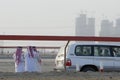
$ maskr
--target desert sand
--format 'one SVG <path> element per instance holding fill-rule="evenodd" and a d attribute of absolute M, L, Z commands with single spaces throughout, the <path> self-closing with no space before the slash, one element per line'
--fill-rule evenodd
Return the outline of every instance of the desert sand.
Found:
<path fill-rule="evenodd" d="M 30 73 L 26 72 L 22 73 L 15 73 L 14 70 L 14 63 L 13 59 L 0 59 L 0 80 L 120 80 L 120 73 L 118 72 L 86 72 L 88 73 L 80 72 L 57 72 L 53 70 L 54 66 L 55 66 L 54 63 L 54 59 L 42 59 L 42 73 Z"/>

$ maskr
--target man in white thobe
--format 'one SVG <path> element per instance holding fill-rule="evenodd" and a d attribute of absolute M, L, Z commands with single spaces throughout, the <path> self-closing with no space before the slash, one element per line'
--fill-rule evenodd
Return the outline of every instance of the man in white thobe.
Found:
<path fill-rule="evenodd" d="M 25 54 L 25 71 L 28 72 L 41 72 L 40 66 L 41 68 L 40 60 L 41 60 L 39 55 L 38 52 L 36 52 L 34 48 L 31 46 L 30 45 L 27 49 L 28 52 Z"/>
<path fill-rule="evenodd" d="M 13 56 L 15 63 L 15 72 L 24 72 L 25 71 L 24 66 L 25 68 L 24 55 L 22 51 L 22 47 L 18 47 L 15 54 Z"/>

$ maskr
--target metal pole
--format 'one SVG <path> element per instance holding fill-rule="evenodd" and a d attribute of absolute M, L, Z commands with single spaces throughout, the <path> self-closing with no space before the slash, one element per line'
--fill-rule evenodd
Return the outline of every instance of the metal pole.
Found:
<path fill-rule="evenodd" d="M 70 41 L 68 40 L 65 46 L 64 51 L 64 68 L 66 72 L 66 49 Z"/>

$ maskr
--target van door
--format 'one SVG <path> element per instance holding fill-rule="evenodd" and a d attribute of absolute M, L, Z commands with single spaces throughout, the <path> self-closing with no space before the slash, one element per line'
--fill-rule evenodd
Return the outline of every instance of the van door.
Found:
<path fill-rule="evenodd" d="M 79 66 L 80 71 L 82 67 L 86 65 L 90 65 L 93 64 L 93 57 L 91 47 L 91 45 L 73 45 L 75 46 L 71 46 L 68 50 L 67 59 L 68 57 L 71 61 L 71 64 L 73 65 L 69 66 L 69 69 L 74 70 L 76 70 L 77 66 Z"/>
<path fill-rule="evenodd" d="M 114 61 L 115 67 L 115 71 L 120 71 L 120 46 L 118 47 L 119 46 L 114 46 L 113 48 L 112 46 L 112 51 L 114 55 L 115 60 Z"/>
<path fill-rule="evenodd" d="M 109 46 L 105 46 L 101 45 L 102 46 L 97 45 L 95 46 L 94 46 L 93 50 L 94 48 L 94 63 L 100 70 L 100 63 L 102 62 L 103 63 L 103 67 L 104 71 L 114 71 L 115 67 L 114 69 L 114 58 L 111 53 L 110 48 Z"/>

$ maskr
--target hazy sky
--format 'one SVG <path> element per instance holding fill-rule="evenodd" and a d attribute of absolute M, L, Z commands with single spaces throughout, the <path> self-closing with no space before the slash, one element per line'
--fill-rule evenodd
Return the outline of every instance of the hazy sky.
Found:
<path fill-rule="evenodd" d="M 75 35 L 75 21 L 76 17 L 78 17 L 80 13 L 87 13 L 90 18 L 91 16 L 97 18 L 97 21 L 104 17 L 103 16 L 103 15 L 109 19 L 113 20 L 120 16 L 120 0 L 0 0 L 0 34 L 23 34 L 28 35 L 26 34 L 41 35 Z M 100 22 L 97 22 L 97 26 L 98 24 Z"/>

